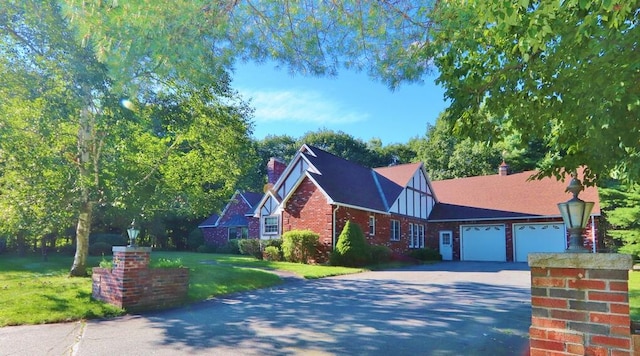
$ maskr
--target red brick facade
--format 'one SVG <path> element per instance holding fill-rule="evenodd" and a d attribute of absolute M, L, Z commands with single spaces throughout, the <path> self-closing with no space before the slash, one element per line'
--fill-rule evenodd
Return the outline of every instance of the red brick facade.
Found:
<path fill-rule="evenodd" d="M 218 225 L 224 225 L 236 216 L 239 215 L 245 217 L 248 223 L 248 238 L 258 239 L 260 234 L 259 227 L 259 219 L 251 216 L 245 216 L 245 215 L 252 207 L 248 205 L 246 201 L 237 193 L 228 204 L 224 213 L 218 221 Z M 234 227 L 218 226 L 220 227 L 210 227 L 202 228 L 205 244 L 219 246 L 225 245 L 229 239 L 229 229 Z"/>
<path fill-rule="evenodd" d="M 530 254 L 532 322 L 530 329 L 530 355 L 600 355 L 607 356 L 635 354 L 631 333 L 629 309 L 628 280 L 628 272 L 632 264 L 631 256 L 612 254 Z"/>
<path fill-rule="evenodd" d="M 335 236 L 337 238 L 348 221 L 356 222 L 361 228 L 370 244 L 388 246 L 395 254 L 406 254 L 409 250 L 409 223 L 424 225 L 427 229 L 427 221 L 425 220 L 392 214 L 390 215 L 362 210 L 343 206 L 331 205 L 323 194 L 310 179 L 304 178 L 294 194 L 287 202 L 285 210 L 282 214 L 282 226 L 283 232 L 294 230 L 310 230 L 320 235 L 320 242 L 329 247 L 334 243 L 333 239 L 335 227 Z M 400 220 L 401 232 L 400 241 L 391 241 L 391 219 Z M 375 235 L 369 235 L 369 216 L 375 216 Z M 333 219 L 335 213 L 335 226 Z"/>
<path fill-rule="evenodd" d="M 185 268 L 148 268 L 150 256 L 150 248 L 130 247 L 119 247 L 114 247 L 113 256 L 113 269 L 99 268 L 94 268 L 92 275 L 92 294 L 93 298 L 112 304 L 130 311 L 135 311 L 157 309 L 180 305 L 186 301 L 189 281 L 189 270 Z"/>

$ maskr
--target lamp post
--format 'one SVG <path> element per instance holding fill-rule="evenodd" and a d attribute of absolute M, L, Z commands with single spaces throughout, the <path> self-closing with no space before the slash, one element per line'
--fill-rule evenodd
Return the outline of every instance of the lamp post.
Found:
<path fill-rule="evenodd" d="M 566 251 L 569 253 L 589 253 L 588 249 L 584 247 L 583 238 L 582 233 L 587 224 L 595 202 L 586 202 L 578 198 L 578 193 L 585 188 L 576 177 L 573 177 L 565 192 L 571 192 L 574 196 L 566 202 L 557 204 L 564 222 L 569 232 L 570 238 L 569 246 Z"/>
<path fill-rule="evenodd" d="M 136 228 L 135 224 L 135 220 L 136 219 L 132 220 L 130 228 L 127 231 L 129 238 L 129 243 L 128 247 L 136 247 L 136 238 L 138 237 L 140 230 Z"/>

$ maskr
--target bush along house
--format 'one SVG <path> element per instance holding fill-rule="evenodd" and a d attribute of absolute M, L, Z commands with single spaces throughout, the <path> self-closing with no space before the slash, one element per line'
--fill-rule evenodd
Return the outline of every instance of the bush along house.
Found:
<path fill-rule="evenodd" d="M 205 241 L 219 245 L 238 235 L 233 233 L 231 228 L 246 220 L 248 238 L 277 239 L 285 232 L 293 230 L 310 230 L 320 235 L 320 241 L 328 251 L 336 247 L 336 241 L 347 221 L 357 223 L 365 233 L 369 244 L 387 246 L 396 255 L 407 254 L 410 250 L 428 247 L 439 251 L 444 260 L 525 262 L 529 252 L 563 252 L 567 246 L 568 236 L 557 206 L 571 197 L 565 190 L 567 182 L 549 178 L 530 180 L 535 171 L 510 174 L 505 162 L 498 168 L 498 174 L 430 182 L 423 163 L 414 163 L 371 169 L 346 160 L 311 145 L 303 145 L 288 165 L 273 159 L 268 166 L 268 182 L 263 195 L 252 205 L 252 200 L 236 193 L 220 216 L 215 218 L 221 231 L 213 238 L 205 232 Z M 597 230 L 600 214 L 598 194 L 596 187 L 588 187 L 580 195 L 580 199 L 596 202 L 585 234 L 588 248 L 595 250 Z M 245 220 L 238 218 L 239 213 Z"/>
<path fill-rule="evenodd" d="M 260 221 L 260 239 L 280 238 L 283 233 L 292 230 L 311 230 L 320 235 L 320 242 L 330 250 L 336 246 L 337 238 L 348 220 L 360 225 L 371 245 L 387 245 L 394 254 L 406 254 L 410 249 L 426 247 L 427 219 L 436 202 L 422 162 L 374 169 L 364 167 L 336 156 L 316 147 L 304 144 L 299 150 L 272 188 L 267 191 L 255 209 L 255 216 Z"/>

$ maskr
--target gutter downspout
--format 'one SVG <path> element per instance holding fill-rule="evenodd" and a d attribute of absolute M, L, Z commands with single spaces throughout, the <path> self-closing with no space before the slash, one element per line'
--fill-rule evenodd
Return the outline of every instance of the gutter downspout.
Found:
<path fill-rule="evenodd" d="M 332 239 L 332 251 L 335 250 L 336 244 L 336 214 L 339 208 L 339 205 L 336 205 L 335 209 L 333 210 L 332 225 L 333 234 Z"/>

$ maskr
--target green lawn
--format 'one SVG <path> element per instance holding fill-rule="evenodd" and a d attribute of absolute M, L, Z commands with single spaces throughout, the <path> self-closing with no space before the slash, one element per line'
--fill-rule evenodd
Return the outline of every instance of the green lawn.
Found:
<path fill-rule="evenodd" d="M 107 304 L 91 299 L 91 278 L 69 278 L 68 273 L 74 257 L 53 255 L 45 262 L 37 255 L 22 258 L 6 254 L 0 256 L 0 326 L 48 323 L 123 315 L 125 311 Z M 264 270 L 279 269 L 290 271 L 307 278 L 319 278 L 335 275 L 360 272 L 360 269 L 322 266 L 311 266 L 291 263 L 262 261 L 246 256 L 154 251 L 151 255 L 152 263 L 159 259 L 180 260 L 182 264 L 190 269 L 190 275 L 188 296 L 190 302 L 199 301 L 226 294 L 272 286 L 281 283 L 281 278 Z M 101 257 L 91 257 L 88 264 L 92 267 L 100 265 Z"/>
<path fill-rule="evenodd" d="M 634 271 L 629 273 L 629 298 L 631 319 L 635 321 L 640 321 L 640 271 Z"/>

